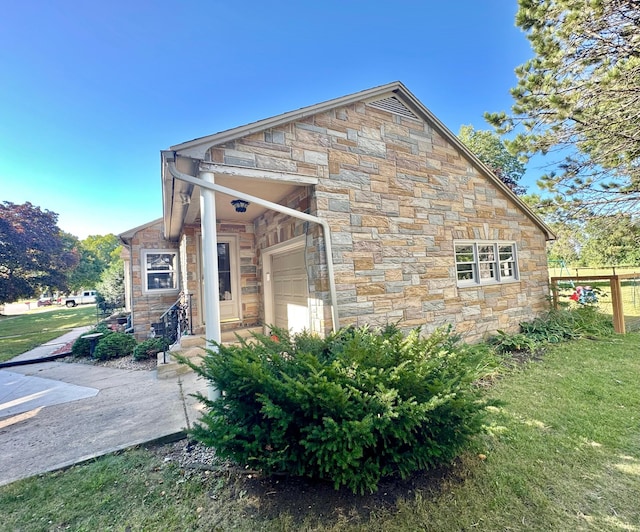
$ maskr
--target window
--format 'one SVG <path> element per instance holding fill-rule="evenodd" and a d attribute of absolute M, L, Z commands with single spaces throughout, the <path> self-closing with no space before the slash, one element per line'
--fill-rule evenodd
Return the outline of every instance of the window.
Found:
<path fill-rule="evenodd" d="M 487 284 L 514 281 L 518 280 L 518 274 L 515 243 L 491 242 L 455 242 L 456 273 L 458 286 L 470 286 L 480 284 Z"/>
<path fill-rule="evenodd" d="M 163 251 L 146 251 L 143 257 L 145 284 L 146 291 L 160 291 L 177 290 L 177 252 Z"/>

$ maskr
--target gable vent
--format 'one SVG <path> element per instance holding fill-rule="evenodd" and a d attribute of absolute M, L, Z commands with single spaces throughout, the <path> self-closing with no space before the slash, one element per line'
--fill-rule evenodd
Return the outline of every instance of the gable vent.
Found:
<path fill-rule="evenodd" d="M 368 104 L 372 107 L 389 112 L 413 119 L 418 120 L 417 116 L 399 100 L 395 96 L 391 96 L 386 98 L 371 102 Z"/>

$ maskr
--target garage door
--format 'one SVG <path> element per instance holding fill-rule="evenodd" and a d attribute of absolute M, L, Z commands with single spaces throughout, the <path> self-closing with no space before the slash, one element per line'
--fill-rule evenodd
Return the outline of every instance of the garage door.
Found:
<path fill-rule="evenodd" d="M 304 254 L 304 248 L 272 255 L 271 271 L 273 302 L 273 324 L 279 327 L 297 332 L 310 328 L 309 323 L 308 296 L 308 284 Z"/>

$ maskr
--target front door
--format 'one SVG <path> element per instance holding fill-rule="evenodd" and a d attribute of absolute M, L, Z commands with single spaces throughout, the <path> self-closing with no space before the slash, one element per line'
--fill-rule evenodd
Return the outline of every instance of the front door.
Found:
<path fill-rule="evenodd" d="M 218 264 L 218 280 L 219 292 L 220 320 L 225 321 L 240 320 L 239 305 L 240 296 L 237 284 L 237 277 L 236 273 L 237 263 L 236 249 L 237 241 L 230 239 L 219 238 L 217 246 Z"/>
<path fill-rule="evenodd" d="M 218 235 L 217 244 L 218 276 L 217 280 L 219 291 L 219 304 L 220 322 L 240 321 L 241 317 L 240 312 L 241 307 L 240 302 L 239 272 L 238 263 L 238 241 L 236 235 Z M 203 305 L 203 325 L 205 322 L 206 311 L 205 310 L 206 302 L 204 298 L 204 286 L 209 280 L 201 269 L 201 290 L 200 299 Z"/>

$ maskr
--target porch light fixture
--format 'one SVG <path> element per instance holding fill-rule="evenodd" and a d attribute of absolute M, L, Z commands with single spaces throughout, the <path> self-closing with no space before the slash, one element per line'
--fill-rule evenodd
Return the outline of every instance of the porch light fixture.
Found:
<path fill-rule="evenodd" d="M 237 212 L 242 213 L 246 212 L 249 202 L 244 200 L 238 199 L 236 199 L 231 201 L 231 203 L 234 207 L 236 211 Z"/>

